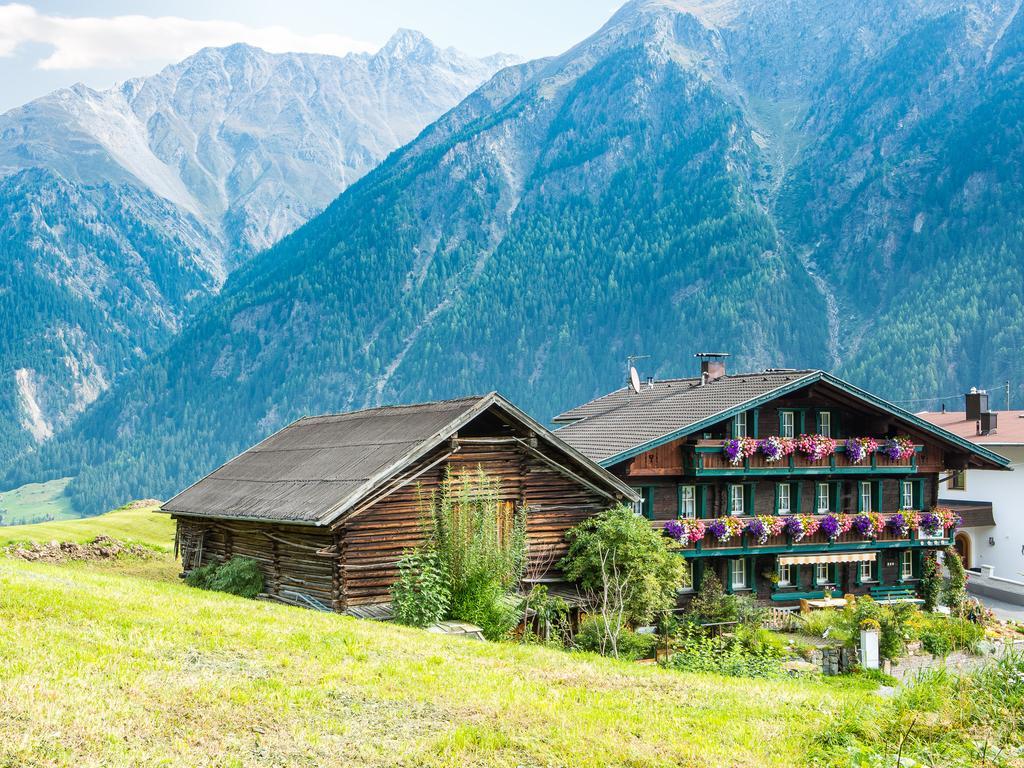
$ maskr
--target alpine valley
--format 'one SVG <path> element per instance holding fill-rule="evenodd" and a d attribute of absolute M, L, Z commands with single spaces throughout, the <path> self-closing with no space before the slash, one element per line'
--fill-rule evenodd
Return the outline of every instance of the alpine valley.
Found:
<path fill-rule="evenodd" d="M 1020 1 L 904 0 L 636 0 L 625 5 L 601 30 L 560 56 L 506 67 L 336 198 L 323 212 L 252 259 L 249 255 L 282 236 L 416 129 L 378 133 L 383 118 L 331 108 L 309 126 L 315 90 L 257 101 L 303 140 L 269 142 L 222 173 L 219 161 L 191 155 L 167 96 L 148 95 L 149 80 L 105 96 L 142 119 L 163 176 L 132 154 L 132 178 L 105 173 L 102 183 L 58 163 L 9 175 L 3 196 L 8 212 L 0 309 L 10 318 L 27 299 L 17 255 L 38 243 L 53 281 L 31 280 L 50 323 L 33 332 L 79 373 L 67 395 L 82 415 L 9 466 L 7 484 L 75 474 L 68 490 L 80 511 L 95 512 L 129 497 L 166 496 L 298 415 L 497 389 L 542 419 L 620 384 L 626 355 L 644 354 L 644 375 L 689 375 L 693 351 L 718 348 L 734 353 L 733 369 L 822 366 L 895 400 L 948 395 L 1010 379 L 1019 402 L 1024 378 L 1024 207 L 1024 19 Z M 251 182 L 304 164 L 330 174 L 334 187 L 324 190 L 314 172 L 290 190 Z M 51 318 L 71 316 L 85 300 L 106 302 L 131 319 L 78 320 L 55 326 Z M 5 147 L 28 147 L 18 134 L 33 124 L 28 112 L 8 115 L 0 131 Z M 204 125 L 235 126 L 222 112 L 234 97 L 204 94 Z M 38 363 L 17 392 L 38 391 L 50 371 Z M 26 350 L 26 334 L 3 339 L 3 363 Z M 119 370 L 110 360 L 142 360 L 88 407 Z M 130 275 L 112 295 L 96 287 L 114 271 Z M 89 163 L 127 163 L 89 151 Z M 3 150 L 7 164 L 25 149 Z M 370 132 L 377 140 L 340 141 Z"/>
<path fill-rule="evenodd" d="M 319 212 L 344 189 L 515 58 L 499 55 L 481 61 L 437 47 L 418 33 L 402 29 L 377 53 L 339 57 L 298 54 L 273 55 L 245 45 L 203 50 L 151 77 L 137 79 L 103 92 L 80 85 L 53 93 L 0 116 L 0 380 L 0 464 L 64 429 L 121 376 L 168 343 L 188 316 L 219 290 L 230 271 Z"/>

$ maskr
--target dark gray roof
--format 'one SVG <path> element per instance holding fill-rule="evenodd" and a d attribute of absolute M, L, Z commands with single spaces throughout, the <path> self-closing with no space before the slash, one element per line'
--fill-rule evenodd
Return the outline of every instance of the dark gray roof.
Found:
<path fill-rule="evenodd" d="M 792 371 L 788 370 L 725 376 L 701 386 L 700 378 L 655 381 L 652 387 L 643 386 L 639 395 L 628 388 L 618 390 L 559 415 L 554 421 L 571 422 L 556 431 L 556 435 L 593 460 L 606 465 L 609 460 L 665 437 L 783 387 L 807 379 L 809 383 L 819 371 L 809 370 Z"/>
<path fill-rule="evenodd" d="M 216 518 L 260 520 L 319 525 L 327 525 L 387 479 L 433 449 L 467 423 L 494 405 L 570 456 L 605 486 L 631 496 L 632 491 L 609 473 L 561 441 L 498 394 L 491 394 L 415 405 L 382 407 L 342 414 L 303 418 L 265 439 L 165 503 L 162 508 L 166 512 Z"/>

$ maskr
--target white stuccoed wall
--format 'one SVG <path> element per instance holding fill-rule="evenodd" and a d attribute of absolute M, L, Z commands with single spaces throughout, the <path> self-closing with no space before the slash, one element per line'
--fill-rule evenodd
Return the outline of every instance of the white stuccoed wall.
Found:
<path fill-rule="evenodd" d="M 965 491 L 950 490 L 944 482 L 940 488 L 939 498 L 992 502 L 995 527 L 977 527 L 961 529 L 971 537 L 972 547 L 970 567 L 992 566 L 995 576 L 1016 581 L 1024 581 L 1024 485 L 1024 446 L 985 444 L 989 448 L 1011 459 L 1013 472 L 969 470 L 967 474 L 967 487 Z M 991 536 L 994 540 L 994 546 L 988 543 Z"/>

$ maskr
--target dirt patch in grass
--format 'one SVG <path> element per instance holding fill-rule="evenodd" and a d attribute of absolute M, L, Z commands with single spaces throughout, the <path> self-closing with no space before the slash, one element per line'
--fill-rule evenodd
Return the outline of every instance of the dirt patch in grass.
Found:
<path fill-rule="evenodd" d="M 9 556 L 33 562 L 61 563 L 71 561 L 94 561 L 111 560 L 126 557 L 149 559 L 158 555 L 153 550 L 137 544 L 129 544 L 110 537 L 101 535 L 86 543 L 64 542 L 53 541 L 44 544 L 36 543 L 22 543 L 9 546 L 3 551 Z"/>

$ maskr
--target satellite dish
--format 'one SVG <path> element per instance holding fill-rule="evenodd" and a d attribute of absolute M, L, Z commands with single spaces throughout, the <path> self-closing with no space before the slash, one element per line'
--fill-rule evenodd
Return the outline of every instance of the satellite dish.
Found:
<path fill-rule="evenodd" d="M 641 391 L 641 387 L 639 375 L 635 367 L 631 366 L 629 372 L 629 380 L 630 386 L 635 393 L 639 394 Z"/>

